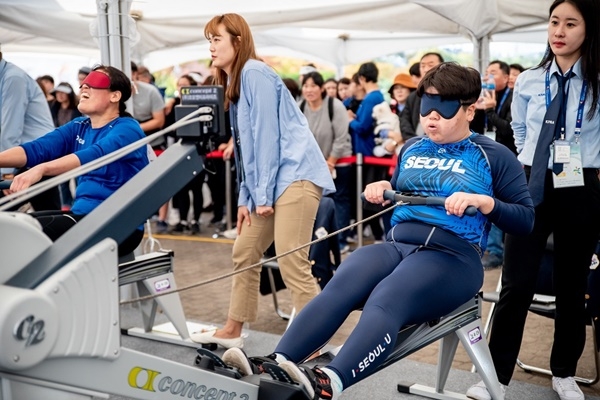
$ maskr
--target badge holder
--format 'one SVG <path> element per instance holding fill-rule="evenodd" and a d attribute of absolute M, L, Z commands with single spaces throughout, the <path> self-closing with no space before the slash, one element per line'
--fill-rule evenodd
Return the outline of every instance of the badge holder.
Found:
<path fill-rule="evenodd" d="M 583 172 L 581 156 L 581 147 L 577 137 L 574 143 L 570 143 L 564 140 L 556 140 L 551 148 L 551 156 L 554 163 L 563 163 L 563 171 L 558 174 L 559 175 L 553 173 L 553 180 L 554 188 L 584 186 L 583 176 Z"/>

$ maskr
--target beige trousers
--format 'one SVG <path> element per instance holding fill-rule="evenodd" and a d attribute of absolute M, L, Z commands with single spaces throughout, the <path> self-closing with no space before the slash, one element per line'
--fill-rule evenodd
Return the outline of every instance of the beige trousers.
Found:
<path fill-rule="evenodd" d="M 281 254 L 311 241 L 316 214 L 322 194 L 322 189 L 309 181 L 296 181 L 291 184 L 274 204 L 274 213 L 268 217 L 260 217 L 255 213 L 251 213 L 251 226 L 244 224 L 234 244 L 232 257 L 235 271 L 239 270 L 259 262 L 267 248 L 275 241 L 276 254 Z M 293 305 L 298 313 L 318 292 L 318 285 L 311 271 L 311 265 L 308 259 L 309 246 L 277 260 L 282 277 L 291 294 Z M 229 315 L 232 320 L 243 322 L 254 322 L 257 316 L 261 266 L 233 276 Z"/>

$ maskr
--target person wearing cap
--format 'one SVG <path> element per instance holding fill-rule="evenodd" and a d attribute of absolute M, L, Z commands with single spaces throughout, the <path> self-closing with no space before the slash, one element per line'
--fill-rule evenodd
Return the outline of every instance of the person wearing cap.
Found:
<path fill-rule="evenodd" d="M 78 71 L 78 80 L 80 87 L 87 76 L 91 71 L 91 68 L 86 66 L 82 66 Z"/>
<path fill-rule="evenodd" d="M 51 93 L 55 97 L 55 101 L 50 106 L 55 128 L 63 125 L 77 117 L 81 116 L 81 113 L 78 109 L 78 100 L 71 85 L 66 82 L 61 82 L 53 89 Z"/>
<path fill-rule="evenodd" d="M 401 73 L 395 76 L 393 83 L 388 92 L 391 97 L 390 106 L 393 113 L 400 116 L 406 105 L 406 102 L 410 94 L 414 92 L 417 86 L 409 74 Z M 388 130 L 384 130 L 380 132 L 380 137 L 390 139 L 385 141 L 384 140 L 383 148 L 387 154 L 393 154 L 405 141 L 400 131 Z"/>
<path fill-rule="evenodd" d="M 392 86 L 387 90 L 391 97 L 391 103 L 390 103 L 392 111 L 399 116 L 405 106 L 406 102 L 409 95 L 416 90 L 416 85 L 408 74 L 404 73 L 400 73 L 395 76 Z"/>
<path fill-rule="evenodd" d="M 316 66 L 314 64 L 310 63 L 304 65 L 300 67 L 299 72 L 299 77 L 298 79 L 299 87 L 302 87 L 303 83 L 304 75 L 305 75 L 312 72 L 316 72 L 317 70 Z"/>
<path fill-rule="evenodd" d="M 35 140 L 53 129 L 53 124 L 49 106 L 45 96 L 39 84 L 22 69 L 12 63 L 5 61 L 0 51 L 0 152 L 19 145 Z M 53 188 L 29 200 L 30 204 L 36 211 L 47 210 L 60 210 L 61 204 L 58 188 Z M 1 179 L 13 179 L 15 175 L 25 170 L 12 167 L 0 167 Z M 7 193 L 0 192 L 0 197 Z"/>
<path fill-rule="evenodd" d="M 69 122 L 32 141 L 8 149 L 0 153 L 0 168 L 17 168 L 28 167 L 27 171 L 15 176 L 8 192 L 12 193 L 24 190 L 38 182 L 42 177 L 59 175 L 124 147 L 145 137 L 138 123 L 126 110 L 126 102 L 131 95 L 131 83 L 128 77 L 119 70 L 110 66 L 97 66 L 88 75 L 82 83 L 80 101 L 77 109 L 84 115 Z M 44 232 L 54 241 L 111 195 L 148 164 L 147 150 L 144 146 L 108 165 L 77 177 L 78 186 L 71 211 L 61 211 L 35 212 L 31 214 L 39 221 Z M 122 256 L 133 251 L 139 244 L 143 236 L 143 223 L 119 245 L 118 253 Z"/>

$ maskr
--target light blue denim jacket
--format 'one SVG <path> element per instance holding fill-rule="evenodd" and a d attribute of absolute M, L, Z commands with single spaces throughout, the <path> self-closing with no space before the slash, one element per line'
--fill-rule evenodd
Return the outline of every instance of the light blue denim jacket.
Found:
<path fill-rule="evenodd" d="M 334 192 L 335 188 L 329 169 L 304 116 L 282 80 L 271 67 L 257 60 L 248 60 L 242 70 L 240 93 L 240 99 L 232 108 L 233 130 L 234 140 L 239 141 L 241 156 L 236 153 L 236 163 L 243 164 L 237 166 L 241 172 L 238 206 L 246 205 L 252 213 L 257 206 L 272 206 L 291 183 L 301 180 L 307 180 L 322 188 L 324 195 Z"/>

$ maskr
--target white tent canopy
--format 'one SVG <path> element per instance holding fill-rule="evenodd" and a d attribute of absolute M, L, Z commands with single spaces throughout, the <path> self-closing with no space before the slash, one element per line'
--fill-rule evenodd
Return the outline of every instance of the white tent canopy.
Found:
<path fill-rule="evenodd" d="M 142 61 L 153 70 L 180 61 L 207 58 L 209 49 L 203 34 L 203 25 L 215 15 L 233 11 L 244 16 L 251 26 L 260 54 L 269 55 L 273 52 L 301 55 L 306 58 L 325 62 L 338 67 L 371 59 L 404 50 L 448 44 L 474 42 L 476 50 L 475 66 L 479 67 L 487 62 L 487 42 L 504 40 L 536 42 L 545 42 L 545 28 L 538 27 L 546 22 L 550 0 L 292 0 L 267 1 L 230 0 L 218 2 L 209 2 L 194 0 L 147 0 L 131 2 L 131 11 L 135 17 L 139 40 L 131 49 L 132 58 Z M 0 0 L 0 41 L 4 51 L 42 51 L 93 56 L 99 52 L 99 41 L 90 34 L 90 24 L 98 25 L 96 0 Z M 116 2 L 119 0 L 98 0 L 98 4 Z"/>

